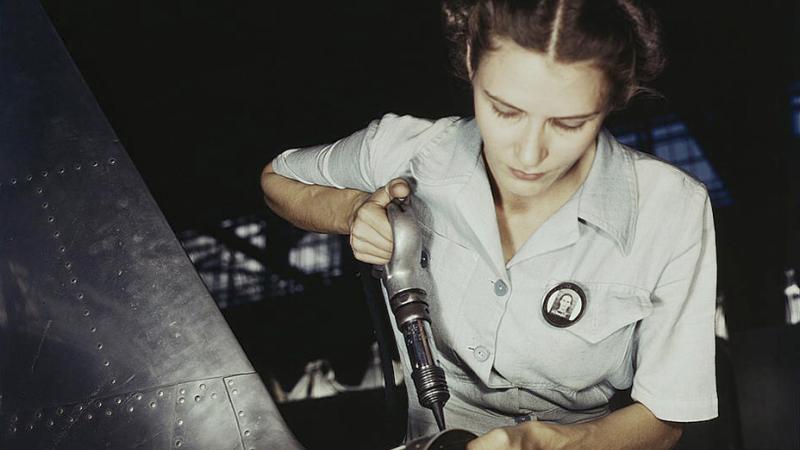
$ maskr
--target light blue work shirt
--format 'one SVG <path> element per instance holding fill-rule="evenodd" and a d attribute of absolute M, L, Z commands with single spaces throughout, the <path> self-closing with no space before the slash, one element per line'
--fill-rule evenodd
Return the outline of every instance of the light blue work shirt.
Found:
<path fill-rule="evenodd" d="M 438 296 L 431 306 L 434 333 L 452 396 L 445 409 L 448 426 L 481 432 L 531 419 L 573 424 L 608 414 L 608 401 L 615 391 L 632 387 L 631 396 L 663 420 L 683 422 L 707 420 L 717 416 L 714 356 L 715 345 L 714 322 L 716 287 L 715 241 L 712 212 L 705 186 L 671 165 L 621 145 L 606 130 L 599 133 L 596 154 L 588 175 L 579 190 L 526 241 L 508 263 L 504 260 L 490 185 L 481 153 L 481 138 L 475 119 L 447 118 L 434 121 L 390 114 L 334 144 L 285 151 L 272 163 L 276 173 L 307 183 L 373 192 L 398 175 L 416 179 L 415 194 L 427 203 L 433 214 L 434 235 L 430 250 L 431 268 Z M 546 322 L 541 307 L 550 288 L 565 282 L 577 284 L 585 293 L 584 315 L 578 321 L 563 329 Z M 409 439 L 437 432 L 431 412 L 419 405 L 411 382 L 409 386 Z M 408 363 L 401 337 L 396 332 L 409 381 Z"/>

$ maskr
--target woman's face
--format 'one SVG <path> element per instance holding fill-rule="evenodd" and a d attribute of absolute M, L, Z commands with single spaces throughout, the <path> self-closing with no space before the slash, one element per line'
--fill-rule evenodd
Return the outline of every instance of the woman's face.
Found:
<path fill-rule="evenodd" d="M 549 192 L 554 186 L 561 186 L 572 180 L 579 184 L 582 180 L 581 167 L 587 170 L 592 161 L 596 139 L 606 114 L 607 81 L 602 72 L 589 63 L 561 64 L 548 59 L 544 54 L 525 49 L 510 40 L 497 39 L 497 48 L 483 54 L 479 67 L 471 74 L 473 87 L 475 116 L 483 138 L 485 159 L 502 202 L 518 203 L 536 199 L 540 194 Z"/>

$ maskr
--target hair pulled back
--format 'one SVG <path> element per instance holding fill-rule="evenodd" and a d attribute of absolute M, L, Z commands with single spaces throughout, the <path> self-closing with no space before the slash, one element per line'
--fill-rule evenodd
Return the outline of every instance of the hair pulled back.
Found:
<path fill-rule="evenodd" d="M 610 84 L 609 100 L 611 108 L 622 108 L 636 94 L 648 90 L 643 85 L 657 76 L 664 67 L 665 59 L 662 53 L 659 26 L 651 10 L 634 0 L 443 0 L 445 33 L 451 44 L 451 60 L 459 77 L 469 81 L 466 63 L 467 55 L 471 67 L 477 69 L 484 54 L 493 49 L 497 38 L 507 38 L 524 48 L 542 53 L 561 63 L 591 61 L 605 73 Z"/>

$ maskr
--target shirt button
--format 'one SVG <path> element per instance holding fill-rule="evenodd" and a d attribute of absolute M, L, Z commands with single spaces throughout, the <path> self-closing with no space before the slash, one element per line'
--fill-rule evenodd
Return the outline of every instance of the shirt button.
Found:
<path fill-rule="evenodd" d="M 504 296 L 508 291 L 508 286 L 501 278 L 494 283 L 494 291 L 497 296 Z"/>
<path fill-rule="evenodd" d="M 482 346 L 479 346 L 474 349 L 473 354 L 476 360 L 480 362 L 484 362 L 485 361 L 489 358 L 490 354 L 489 350 Z"/>

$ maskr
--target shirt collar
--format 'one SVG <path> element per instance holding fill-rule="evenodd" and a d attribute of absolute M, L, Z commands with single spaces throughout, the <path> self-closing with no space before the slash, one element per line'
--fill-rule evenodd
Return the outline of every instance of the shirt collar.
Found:
<path fill-rule="evenodd" d="M 622 147 L 607 130 L 602 130 L 598 137 L 597 148 L 592 166 L 580 193 L 578 211 L 578 217 L 600 229 L 614 239 L 624 254 L 629 253 L 635 234 L 638 203 L 637 181 L 635 176 L 634 163 L 631 153 Z"/>

